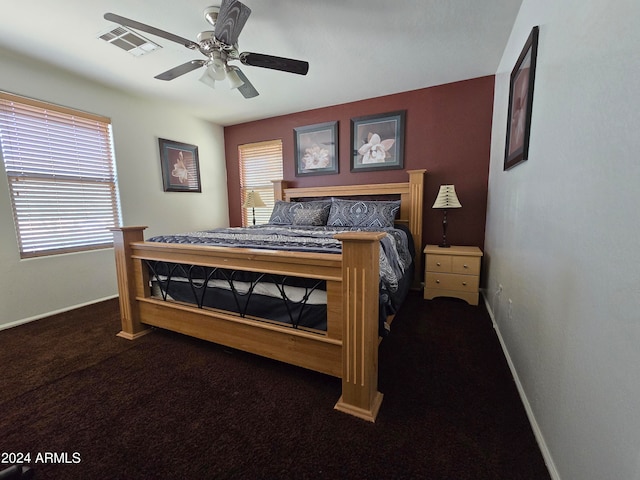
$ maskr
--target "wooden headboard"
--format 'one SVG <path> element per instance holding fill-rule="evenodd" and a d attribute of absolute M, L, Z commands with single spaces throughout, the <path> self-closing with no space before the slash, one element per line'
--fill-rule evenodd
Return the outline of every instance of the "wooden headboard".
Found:
<path fill-rule="evenodd" d="M 288 188 L 288 182 L 284 180 L 273 181 L 274 187 L 274 195 L 276 200 L 290 201 L 299 198 L 332 197 L 384 196 L 400 196 L 401 206 L 397 222 L 406 224 L 411 232 L 414 240 L 416 256 L 420 255 L 422 248 L 423 197 L 424 193 L 424 175 L 427 170 L 421 169 L 419 170 L 408 170 L 409 181 L 400 183 L 374 184 L 333 186 Z"/>

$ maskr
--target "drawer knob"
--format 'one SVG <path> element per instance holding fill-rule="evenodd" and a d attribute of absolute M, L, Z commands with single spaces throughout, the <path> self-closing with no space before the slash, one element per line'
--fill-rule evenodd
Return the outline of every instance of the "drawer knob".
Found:
<path fill-rule="evenodd" d="M 466 269 L 469 268 L 467 264 L 465 264 L 462 266 Z"/>
<path fill-rule="evenodd" d="M 467 285 L 467 282 L 462 282 L 462 285 L 465 286 Z"/>
<path fill-rule="evenodd" d="M 436 263 L 437 266 L 441 266 L 441 263 L 439 262 Z"/>
<path fill-rule="evenodd" d="M 440 280 L 436 279 L 436 283 L 439 284 L 440 282 Z"/>

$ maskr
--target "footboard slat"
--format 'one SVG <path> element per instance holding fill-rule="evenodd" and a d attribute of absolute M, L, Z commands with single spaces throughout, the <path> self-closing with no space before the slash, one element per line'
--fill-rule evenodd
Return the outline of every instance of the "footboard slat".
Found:
<path fill-rule="evenodd" d="M 131 245 L 131 253 L 133 257 L 142 259 L 230 269 L 274 274 L 298 276 L 307 278 L 333 280 L 342 280 L 340 254 L 322 253 L 294 252 L 240 248 L 146 242 L 136 242 Z"/>
<path fill-rule="evenodd" d="M 167 329 L 212 342 L 277 360 L 337 377 L 341 377 L 341 342 L 329 339 L 324 336 L 239 318 L 235 316 L 196 308 L 174 303 L 151 299 L 141 299 L 138 304 L 142 316 L 149 325 Z"/>

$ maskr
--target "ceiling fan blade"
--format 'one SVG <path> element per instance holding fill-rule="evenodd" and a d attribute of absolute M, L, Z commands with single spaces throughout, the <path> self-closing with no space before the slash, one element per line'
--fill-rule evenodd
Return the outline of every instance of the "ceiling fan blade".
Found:
<path fill-rule="evenodd" d="M 246 98 L 253 98 L 259 95 L 259 93 L 244 74 L 238 67 L 232 66 L 234 67 L 228 67 L 235 71 L 240 79 L 242 80 L 243 84 L 242 86 L 238 87 L 238 89 L 242 95 Z"/>
<path fill-rule="evenodd" d="M 251 12 L 251 9 L 237 0 L 223 0 L 216 20 L 214 34 L 217 39 L 227 45 L 233 46 L 237 43 L 239 35 L 245 24 Z"/>
<path fill-rule="evenodd" d="M 142 23 L 111 13 L 105 13 L 104 16 L 105 19 L 119 24 L 125 26 L 152 34 L 166 39 L 183 45 L 188 48 L 193 49 L 198 49 L 198 44 L 190 40 Z"/>
<path fill-rule="evenodd" d="M 207 60 L 193 60 L 173 68 L 160 74 L 155 76 L 154 78 L 161 80 L 169 81 L 203 66 L 207 63 Z"/>
<path fill-rule="evenodd" d="M 306 75 L 309 68 L 309 62 L 303 61 L 250 52 L 243 52 L 238 56 L 241 62 L 246 65 L 254 66 L 278 70 L 301 75 Z"/>

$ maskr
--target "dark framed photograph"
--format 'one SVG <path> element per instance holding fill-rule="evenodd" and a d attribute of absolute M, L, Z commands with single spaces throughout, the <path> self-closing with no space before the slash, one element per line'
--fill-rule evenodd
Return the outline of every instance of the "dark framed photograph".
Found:
<path fill-rule="evenodd" d="M 201 192 L 200 172 L 199 168 L 198 147 L 194 145 L 158 138 L 164 191 L 183 192 Z"/>
<path fill-rule="evenodd" d="M 334 174 L 339 172 L 339 165 L 337 151 L 337 121 L 323 123 L 295 128 L 294 129 L 294 140 L 296 176 L 300 176 Z"/>
<path fill-rule="evenodd" d="M 387 113 L 360 117 L 351 119 L 351 143 L 352 147 L 351 172 L 397 169 L 403 169 L 405 110 Z"/>
<path fill-rule="evenodd" d="M 506 140 L 504 164 L 504 171 L 528 159 L 529 142 L 536 62 L 539 26 L 535 26 L 532 30 L 519 57 L 510 77 L 510 85 Z"/>

